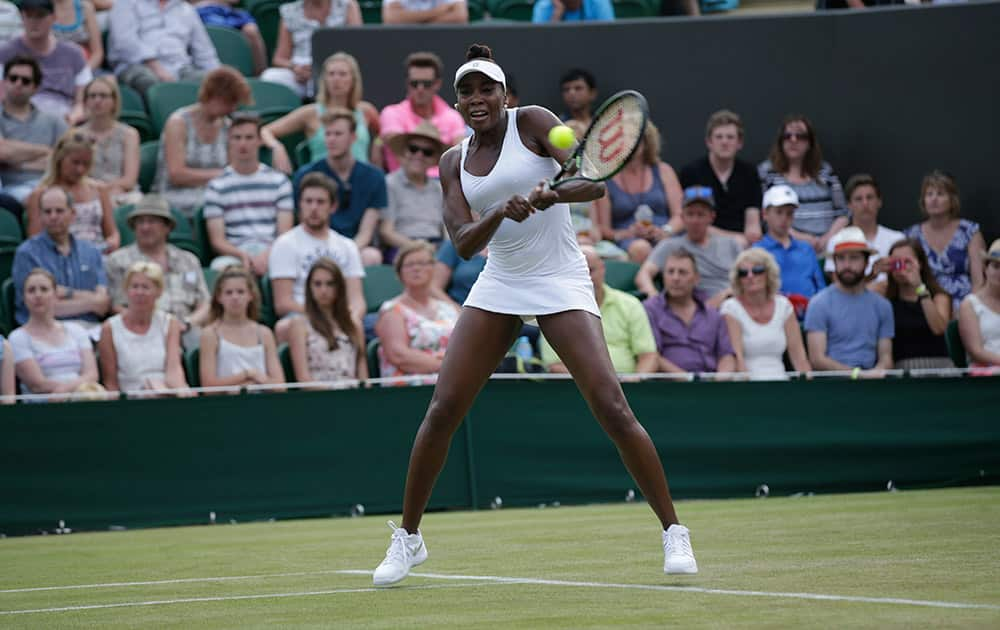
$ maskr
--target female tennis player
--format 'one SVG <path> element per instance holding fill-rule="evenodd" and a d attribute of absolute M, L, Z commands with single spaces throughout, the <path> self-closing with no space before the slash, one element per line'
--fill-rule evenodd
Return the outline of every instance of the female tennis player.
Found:
<path fill-rule="evenodd" d="M 405 490 L 402 527 L 389 523 L 393 531 L 386 557 L 373 573 L 375 586 L 391 585 L 405 578 L 412 567 L 426 561 L 427 550 L 418 527 L 437 477 L 444 466 L 452 437 L 479 392 L 521 330 L 522 319 L 536 319 L 544 335 L 570 371 L 594 415 L 617 446 L 623 461 L 661 522 L 665 573 L 697 573 L 697 567 L 686 528 L 678 522 L 661 463 L 651 439 L 635 418 L 623 394 L 608 353 L 586 261 L 577 244 L 567 203 L 592 201 L 604 195 L 604 184 L 578 180 L 550 190 L 544 180 L 556 174 L 572 152 L 554 147 L 548 140 L 548 130 L 561 123 L 552 112 L 537 106 L 506 109 L 506 77 L 487 46 L 473 45 L 467 50 L 468 61 L 456 71 L 457 108 L 474 134 L 442 155 L 440 169 L 445 205 L 444 219 L 454 245 L 461 256 L 470 257 L 489 245 L 490 257 L 471 290 L 449 342 L 430 405 L 417 434 L 411 454 Z"/>

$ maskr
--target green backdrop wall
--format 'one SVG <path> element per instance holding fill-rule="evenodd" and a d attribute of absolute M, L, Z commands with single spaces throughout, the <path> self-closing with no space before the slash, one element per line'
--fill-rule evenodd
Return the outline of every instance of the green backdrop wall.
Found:
<path fill-rule="evenodd" d="M 205 397 L 200 399 L 21 405 L 0 410 L 0 532 L 11 535 L 54 529 L 60 519 L 75 530 L 205 523 L 211 510 L 222 521 L 343 515 L 359 502 L 371 513 L 399 511 L 410 444 L 432 390 L 427 387 Z M 642 383 L 625 385 L 630 402 L 658 446 L 676 498 L 751 496 L 758 484 L 767 483 L 774 494 L 885 489 L 888 479 L 905 488 L 995 480 L 1000 461 L 1000 380 L 966 378 L 854 382 L 825 380 L 787 383 Z M 453 441 L 448 463 L 432 498 L 431 509 L 485 507 L 497 495 L 508 505 L 620 501 L 633 486 L 614 449 L 591 416 L 571 381 L 491 381 Z"/>

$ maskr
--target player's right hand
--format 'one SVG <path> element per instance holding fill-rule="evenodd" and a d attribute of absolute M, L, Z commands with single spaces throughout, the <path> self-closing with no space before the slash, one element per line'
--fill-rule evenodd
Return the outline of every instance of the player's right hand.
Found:
<path fill-rule="evenodd" d="M 517 222 L 522 222 L 534 213 L 536 209 L 531 205 L 525 197 L 519 195 L 515 195 L 508 200 L 504 206 L 502 211 L 505 218 L 508 218 Z"/>

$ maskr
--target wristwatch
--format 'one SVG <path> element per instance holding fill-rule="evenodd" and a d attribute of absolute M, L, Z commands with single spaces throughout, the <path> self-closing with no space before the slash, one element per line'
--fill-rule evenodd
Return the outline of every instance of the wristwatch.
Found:
<path fill-rule="evenodd" d="M 924 283 L 922 283 L 914 289 L 918 299 L 920 299 L 931 296 L 927 287 Z"/>

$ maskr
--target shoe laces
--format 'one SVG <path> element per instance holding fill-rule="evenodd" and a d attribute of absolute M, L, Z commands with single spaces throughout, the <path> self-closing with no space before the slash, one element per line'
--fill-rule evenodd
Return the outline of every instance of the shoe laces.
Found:
<path fill-rule="evenodd" d="M 393 531 L 390 544 L 386 553 L 386 558 L 393 561 L 406 562 L 409 556 L 411 555 L 408 547 L 406 541 L 408 534 L 404 529 L 398 528 L 394 522 L 390 520 L 386 523 Z"/>
<path fill-rule="evenodd" d="M 668 551 L 685 555 L 693 556 L 693 551 L 690 542 L 689 535 L 682 531 L 678 531 L 677 533 L 668 533 L 667 542 Z"/>

